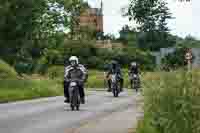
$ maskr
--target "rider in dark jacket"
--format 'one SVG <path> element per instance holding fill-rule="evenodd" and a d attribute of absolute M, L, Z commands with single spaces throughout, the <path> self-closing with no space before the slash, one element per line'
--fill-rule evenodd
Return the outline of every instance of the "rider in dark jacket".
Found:
<path fill-rule="evenodd" d="M 133 77 L 132 78 L 133 74 L 135 74 L 139 77 L 138 78 L 140 82 L 139 73 L 139 67 L 137 63 L 136 62 L 132 62 L 129 69 L 129 75 L 130 79 L 134 78 Z M 131 80 L 130 81 L 132 85 L 133 80 Z"/>
<path fill-rule="evenodd" d="M 84 83 L 87 79 L 87 71 L 84 66 L 78 63 L 78 58 L 75 56 L 73 56 L 69 58 L 70 65 L 65 67 L 64 78 L 64 94 L 66 98 L 65 102 L 68 103 L 69 103 L 69 85 L 71 80 L 75 80 L 78 81 L 79 90 L 81 99 L 81 103 L 83 103 L 84 105 L 85 101 L 84 84 Z"/>
<path fill-rule="evenodd" d="M 111 67 L 110 67 L 108 72 L 106 76 L 106 77 L 108 80 L 108 92 L 112 91 L 111 90 L 111 79 L 109 78 L 110 74 L 116 74 L 117 73 L 119 79 L 120 85 L 120 90 L 123 91 L 123 77 L 120 66 L 119 66 L 118 62 L 114 60 L 113 62 L 112 60 Z"/>

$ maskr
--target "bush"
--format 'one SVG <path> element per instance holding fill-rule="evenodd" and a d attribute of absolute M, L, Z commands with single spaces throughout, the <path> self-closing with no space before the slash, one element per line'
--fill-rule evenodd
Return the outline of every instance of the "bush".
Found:
<path fill-rule="evenodd" d="M 199 100 L 200 96 L 200 88 L 199 90 L 200 83 L 199 81 L 200 75 L 199 71 L 195 71 L 192 73 L 187 73 L 183 71 L 174 72 L 150 73 L 145 76 L 143 85 L 144 89 L 144 100 L 145 104 L 144 107 L 145 115 L 147 120 L 144 120 L 143 124 L 145 125 L 145 122 L 150 121 L 150 126 L 155 129 L 159 133 L 200 133 L 200 104 Z M 149 128 L 144 126 L 143 128 Z M 143 133 L 142 131 L 137 133 Z"/>
<path fill-rule="evenodd" d="M 177 48 L 175 52 L 173 53 L 171 53 L 166 56 L 162 59 L 162 70 L 167 70 L 167 71 L 171 70 L 175 70 L 179 68 L 184 67 L 186 63 L 185 61 L 185 57 L 186 49 L 184 48 Z"/>
<path fill-rule="evenodd" d="M 32 62 L 26 62 L 20 61 L 15 64 L 15 69 L 21 76 L 22 73 L 31 74 L 32 73 L 35 66 Z"/>
<path fill-rule="evenodd" d="M 53 66 L 49 68 L 48 71 L 48 76 L 50 79 L 54 79 L 59 78 L 59 79 L 64 78 L 64 66 Z"/>
<path fill-rule="evenodd" d="M 17 73 L 14 68 L 13 68 L 2 60 L 0 60 L 0 79 L 5 79 L 16 78 L 17 77 Z"/>
<path fill-rule="evenodd" d="M 116 48 L 112 50 L 97 48 L 94 45 L 95 42 L 93 41 L 66 41 L 66 45 L 62 48 L 57 48 L 56 50 L 52 50 L 52 52 L 47 52 L 49 65 L 62 65 L 64 61 L 62 60 L 67 59 L 71 56 L 75 55 L 79 58 L 81 63 L 87 66 L 87 68 L 94 69 L 99 69 L 101 70 L 106 68 L 104 67 L 114 59 L 118 60 L 120 64 L 124 67 L 127 67 L 130 63 L 131 62 L 135 60 L 140 64 L 141 64 L 141 68 L 144 70 L 152 70 L 154 67 L 154 63 L 153 58 L 150 54 L 149 52 L 143 51 L 136 48 Z M 60 61 L 57 60 L 61 59 L 60 60 Z"/>
<path fill-rule="evenodd" d="M 34 73 L 37 73 L 43 75 L 47 72 L 48 69 L 48 65 L 46 64 L 38 64 L 35 68 Z"/>
<path fill-rule="evenodd" d="M 104 70 L 104 68 L 106 64 L 104 63 L 106 63 L 102 58 L 95 56 L 91 56 L 93 57 L 89 57 L 86 62 L 86 67 L 89 68 L 93 68 L 101 70 Z"/>
<path fill-rule="evenodd" d="M 88 80 L 86 84 L 86 87 L 89 88 L 102 88 L 106 87 L 106 83 L 104 79 L 104 75 L 103 71 L 90 70 L 88 76 Z"/>

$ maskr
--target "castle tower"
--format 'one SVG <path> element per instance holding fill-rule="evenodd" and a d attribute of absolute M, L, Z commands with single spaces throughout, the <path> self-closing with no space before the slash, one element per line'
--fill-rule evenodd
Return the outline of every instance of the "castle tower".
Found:
<path fill-rule="evenodd" d="M 101 0 L 101 12 L 103 16 L 103 1 Z"/>
<path fill-rule="evenodd" d="M 100 2 L 101 6 L 99 10 L 100 10 L 100 12 L 97 17 L 98 24 L 98 28 L 99 32 L 103 32 L 103 1 L 101 0 L 101 4 Z"/>
<path fill-rule="evenodd" d="M 96 36 L 99 37 L 97 36 L 102 36 L 103 30 L 103 2 L 102 0 L 98 0 L 98 5 L 101 4 L 99 8 L 91 7 L 89 5 L 88 9 L 79 16 L 79 27 L 91 27 L 95 30 L 97 34 Z"/>

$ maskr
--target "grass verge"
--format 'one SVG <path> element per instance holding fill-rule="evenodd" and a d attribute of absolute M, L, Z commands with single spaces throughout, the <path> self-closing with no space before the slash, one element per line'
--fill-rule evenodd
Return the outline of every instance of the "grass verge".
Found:
<path fill-rule="evenodd" d="M 64 92 L 63 91 L 61 84 L 58 83 L 60 82 L 49 80 L 0 80 L 0 86 L 1 84 L 0 91 L 0 103 L 4 103 L 12 101 L 22 100 L 38 98 L 43 97 L 47 97 L 60 95 Z"/>
<path fill-rule="evenodd" d="M 145 112 L 143 120 L 138 123 L 137 133 L 199 133 L 200 131 L 200 85 L 199 78 L 200 80 L 200 75 L 199 71 L 194 70 L 191 74 L 184 71 L 171 72 L 167 73 L 163 72 L 151 73 L 146 74 L 143 79 L 144 97 L 144 112 Z"/>
<path fill-rule="evenodd" d="M 31 99 L 43 97 L 47 97 L 54 96 L 63 95 L 63 76 L 64 74 L 63 67 L 55 67 L 54 65 L 54 67 L 50 69 L 48 75 L 45 76 L 47 77 L 42 77 L 38 75 L 27 76 L 26 75 L 24 79 L 1 79 L 0 82 L 0 103 L 3 103 L 13 101 Z M 104 76 L 105 76 L 103 71 L 95 70 L 89 70 L 89 77 L 87 82 L 85 86 L 88 90 L 99 90 L 99 88 L 106 90 L 105 88 L 107 88 L 107 84 L 104 78 Z M 127 70 L 123 70 L 124 76 L 124 87 L 128 88 L 128 75 Z"/>

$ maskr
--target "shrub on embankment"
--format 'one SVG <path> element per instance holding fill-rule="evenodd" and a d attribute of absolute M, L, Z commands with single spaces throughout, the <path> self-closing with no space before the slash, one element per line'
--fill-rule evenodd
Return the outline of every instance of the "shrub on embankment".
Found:
<path fill-rule="evenodd" d="M 200 76 L 200 72 L 194 70 L 191 74 L 183 71 L 171 72 L 168 73 L 164 72 L 150 73 L 146 74 L 143 80 L 144 81 L 143 85 L 144 89 L 144 120 L 140 121 L 138 126 L 137 133 L 200 133 L 200 81 L 199 83 Z"/>
<path fill-rule="evenodd" d="M 0 79 L 4 79 L 15 78 L 17 77 L 17 73 L 14 68 L 13 68 L 8 64 L 2 60 L 0 58 Z"/>

